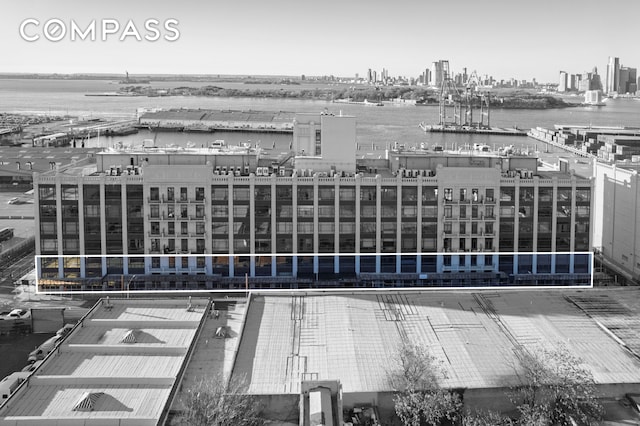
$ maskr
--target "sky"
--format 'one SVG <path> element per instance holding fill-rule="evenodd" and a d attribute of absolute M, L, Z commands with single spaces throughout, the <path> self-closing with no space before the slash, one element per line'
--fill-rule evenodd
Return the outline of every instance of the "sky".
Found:
<path fill-rule="evenodd" d="M 448 59 L 453 72 L 461 72 L 463 67 L 500 79 L 537 80 L 541 82 L 557 82 L 560 69 L 574 75 L 597 67 L 600 75 L 605 76 L 608 56 L 617 56 L 623 66 L 640 67 L 637 29 L 640 16 L 640 0 L 526 0 L 392 0 L 295 0 L 3 0 L 0 16 L 0 45 L 4 54 L 0 62 L 0 73 L 95 73 L 168 74 L 310 75 L 365 76 L 369 68 L 376 70 L 388 69 L 390 75 L 416 77 L 435 60 Z M 59 19 L 67 32 L 60 42 L 47 40 L 45 26 L 53 19 Z M 70 40 L 71 27 L 75 24 L 82 31 L 96 20 L 96 40 Z M 121 28 L 103 42 L 101 26 L 107 20 L 116 20 Z M 154 35 L 144 27 L 150 19 L 157 19 L 161 39 L 152 41 L 143 39 Z M 163 28 L 163 23 L 173 19 L 179 35 L 175 41 L 164 40 L 176 34 Z M 26 41 L 19 32 L 22 22 L 29 22 L 23 31 L 26 37 L 40 37 L 35 41 Z M 130 35 L 119 40 L 127 27 Z M 136 30 L 143 41 L 135 40 Z M 54 22 L 49 28 L 59 31 Z"/>

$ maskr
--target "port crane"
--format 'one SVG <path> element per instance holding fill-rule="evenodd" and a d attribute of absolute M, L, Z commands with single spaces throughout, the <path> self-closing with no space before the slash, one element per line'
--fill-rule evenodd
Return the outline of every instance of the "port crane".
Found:
<path fill-rule="evenodd" d="M 480 80 L 475 70 L 471 74 L 464 84 L 464 91 L 461 91 L 457 86 L 449 71 L 448 61 L 443 61 L 443 75 L 439 97 L 439 125 L 444 127 L 486 129 L 490 128 L 490 116 L 489 93 L 483 93 L 479 92 Z M 474 107 L 479 103 L 480 115 L 480 121 L 474 121 Z"/>

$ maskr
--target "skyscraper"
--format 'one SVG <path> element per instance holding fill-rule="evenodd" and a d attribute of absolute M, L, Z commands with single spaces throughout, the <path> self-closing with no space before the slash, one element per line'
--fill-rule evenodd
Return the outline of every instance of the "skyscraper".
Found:
<path fill-rule="evenodd" d="M 568 73 L 564 71 L 560 71 L 559 82 L 558 88 L 558 92 L 565 92 L 567 91 Z"/>
<path fill-rule="evenodd" d="M 619 62 L 619 58 L 615 57 L 609 57 L 607 68 L 606 81 L 606 92 L 611 93 L 616 92 L 618 88 L 619 76 L 620 67 Z"/>

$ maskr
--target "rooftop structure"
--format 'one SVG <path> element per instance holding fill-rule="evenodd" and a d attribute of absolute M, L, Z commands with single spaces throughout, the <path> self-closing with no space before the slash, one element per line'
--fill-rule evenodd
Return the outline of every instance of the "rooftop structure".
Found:
<path fill-rule="evenodd" d="M 106 298 L 97 303 L 65 339 L 0 409 L 0 425 L 103 424 L 116 420 L 122 425 L 155 425 L 163 423 L 193 348 L 195 339 L 209 305 L 208 299 L 117 300 Z"/>
<path fill-rule="evenodd" d="M 45 148 L 35 149 L 16 147 L 0 147 L 0 185 L 31 185 L 33 181 L 33 172 L 44 173 L 62 167 L 74 165 L 88 165 L 92 161 L 91 159 L 98 149 L 63 149 L 59 148 L 53 149 Z"/>
<path fill-rule="evenodd" d="M 639 289 L 597 290 L 584 291 L 456 292 L 451 291 L 393 292 L 282 296 L 253 295 L 247 314 L 246 328 L 256 332 L 242 336 L 233 375 L 248 377 L 248 392 L 260 395 L 298 395 L 302 380 L 340 380 L 346 405 L 368 402 L 382 406 L 393 403 L 383 395 L 392 391 L 387 374 L 399 367 L 398 350 L 404 341 L 424 346 L 441 362 L 449 377 L 442 385 L 463 391 L 465 405 L 485 404 L 482 408 L 488 408 L 496 402 L 482 396 L 491 395 L 490 389 L 505 389 L 517 383 L 518 354 L 562 345 L 582 360 L 593 375 L 601 396 L 620 397 L 626 392 L 637 392 L 640 381 L 640 328 L 635 320 L 640 313 Z M 508 405 L 507 397 L 503 394 L 496 397 Z"/>

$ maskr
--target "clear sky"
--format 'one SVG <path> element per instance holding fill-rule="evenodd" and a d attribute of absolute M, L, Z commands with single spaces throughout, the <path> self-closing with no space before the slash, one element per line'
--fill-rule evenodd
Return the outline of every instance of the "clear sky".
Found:
<path fill-rule="evenodd" d="M 580 74 L 597 66 L 601 76 L 605 75 L 608 56 L 618 56 L 622 65 L 640 68 L 639 30 L 640 1 L 636 0 L 455 0 L 315 0 L 3 0 L 0 10 L 0 44 L 3 57 L 0 61 L 0 72 L 81 73 L 158 73 L 281 75 L 308 75 L 365 76 L 368 67 L 379 71 L 384 67 L 393 75 L 417 76 L 436 59 L 448 59 L 453 72 L 461 71 L 462 67 L 495 77 L 557 82 L 559 70 Z M 83 30 L 94 20 L 117 19 L 122 29 L 106 41 L 70 40 L 69 35 L 55 43 L 43 37 L 43 25 L 53 17 L 62 20 L 68 30 L 73 20 Z M 118 39 L 129 19 L 143 37 L 149 34 L 144 27 L 145 21 L 152 18 L 160 20 L 177 19 L 180 35 L 178 41 L 137 41 L 132 35 L 122 42 Z M 20 23 L 29 18 L 37 19 L 41 24 L 27 26 L 27 35 L 40 35 L 36 42 L 25 41 L 19 34 Z M 161 36 L 170 35 L 160 25 Z"/>

